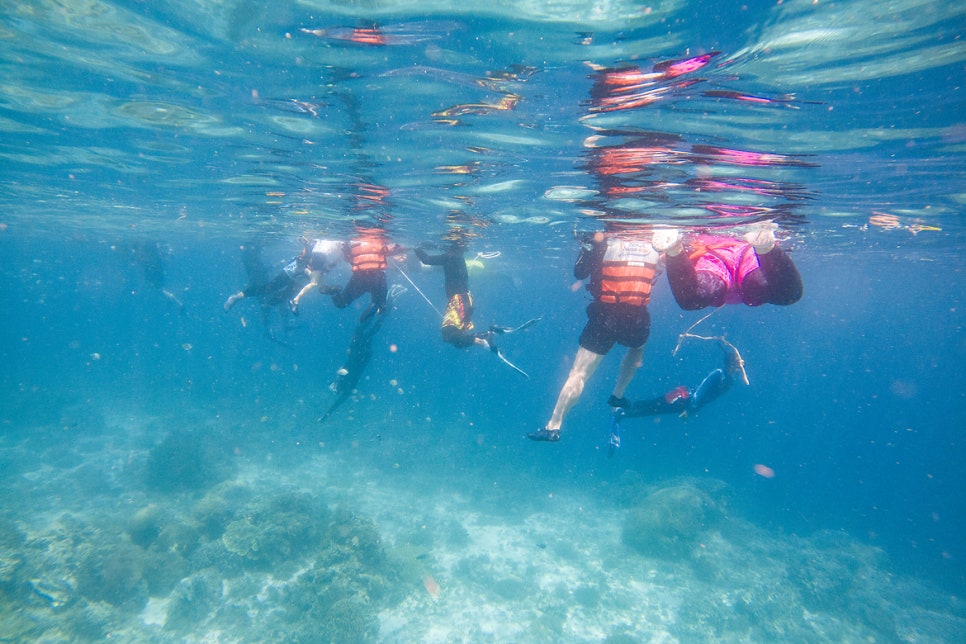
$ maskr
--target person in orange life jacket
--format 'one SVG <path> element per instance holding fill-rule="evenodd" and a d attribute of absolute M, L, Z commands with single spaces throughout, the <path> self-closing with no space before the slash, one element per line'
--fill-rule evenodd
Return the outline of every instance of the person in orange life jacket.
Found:
<path fill-rule="evenodd" d="M 388 255 L 402 251 L 398 244 L 389 245 L 384 231 L 377 228 L 360 228 L 357 237 L 343 246 L 344 255 L 350 264 L 352 272 L 351 277 L 343 289 L 332 294 L 332 300 L 337 308 L 344 308 L 369 291 L 371 298 L 371 305 L 360 317 L 360 321 L 364 321 L 373 315 L 380 313 L 385 306 L 388 292 L 386 273 Z"/>
<path fill-rule="evenodd" d="M 309 281 L 289 302 L 289 307 L 293 314 L 298 314 L 298 307 L 301 301 L 312 289 L 317 288 L 320 293 L 330 295 L 342 289 L 324 283 L 324 277 L 336 267 L 343 259 L 343 243 L 338 241 L 318 239 L 304 239 L 304 246 L 301 258 L 305 265 L 304 271 L 309 275 Z"/>
<path fill-rule="evenodd" d="M 690 237 L 686 242 L 679 236 L 672 241 L 666 252 L 666 265 L 668 280 L 677 303 L 685 310 L 697 310 L 708 306 L 719 307 L 725 304 L 742 303 L 752 307 L 764 304 L 789 305 L 800 300 L 803 294 L 802 279 L 792 259 L 777 245 L 774 232 L 778 225 L 771 222 L 762 222 L 753 226 L 742 238 L 713 235 L 698 235 Z"/>
<path fill-rule="evenodd" d="M 472 319 L 474 308 L 473 299 L 468 287 L 468 274 L 464 254 L 464 245 L 462 240 L 454 239 L 447 244 L 441 253 L 430 255 L 424 246 L 417 247 L 414 251 L 421 263 L 431 266 L 442 266 L 444 271 L 444 283 L 448 304 L 443 316 L 441 333 L 443 341 L 457 348 L 466 348 L 477 344 L 493 351 L 497 350 L 493 340 L 494 332 L 474 333 Z"/>
<path fill-rule="evenodd" d="M 587 308 L 588 321 L 581 334 L 578 351 L 567 379 L 559 394 L 551 417 L 544 427 L 527 435 L 533 441 L 558 442 L 563 420 L 580 396 L 587 381 L 613 346 L 618 343 L 628 348 L 622 363 L 618 377 L 608 403 L 616 407 L 625 401 L 623 394 L 641 363 L 644 347 L 649 334 L 650 318 L 647 307 L 661 257 L 659 248 L 664 247 L 665 232 L 642 227 L 622 233 L 597 233 L 584 241 L 574 268 L 574 276 L 580 280 L 590 278 L 587 288 L 595 298 Z"/>

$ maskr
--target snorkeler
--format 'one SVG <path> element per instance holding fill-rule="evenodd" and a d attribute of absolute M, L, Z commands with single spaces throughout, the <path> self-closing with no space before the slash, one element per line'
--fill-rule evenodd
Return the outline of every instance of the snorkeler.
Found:
<path fill-rule="evenodd" d="M 559 394 L 551 417 L 545 426 L 527 435 L 532 441 L 559 442 L 563 420 L 579 398 L 586 383 L 616 343 L 628 347 L 617 380 L 608 401 L 612 407 L 624 406 L 623 394 L 639 367 L 650 329 L 650 317 L 647 307 L 653 285 L 656 279 L 662 250 L 666 247 L 666 233 L 642 226 L 614 228 L 607 233 L 598 232 L 582 240 L 580 253 L 574 267 L 574 275 L 579 281 L 590 277 L 587 288 L 595 299 L 587 306 L 588 320 L 580 336 L 580 345 L 568 377 Z"/>
<path fill-rule="evenodd" d="M 305 241 L 302 257 L 305 264 L 304 271 L 309 275 L 309 281 L 289 302 L 289 307 L 293 314 L 297 315 L 299 305 L 302 299 L 316 287 L 320 293 L 331 295 L 342 289 L 338 287 L 325 284 L 325 277 L 344 259 L 342 242 L 331 240 L 311 239 Z"/>
<path fill-rule="evenodd" d="M 244 245 L 242 249 L 242 259 L 249 281 L 246 287 L 228 297 L 224 304 L 224 310 L 228 311 L 241 299 L 252 297 L 261 299 L 263 307 L 275 306 L 289 300 L 291 295 L 300 287 L 297 280 L 304 273 L 305 261 L 301 255 L 293 258 L 273 278 L 269 279 L 267 271 L 261 260 L 260 248 L 253 245 Z"/>
<path fill-rule="evenodd" d="M 360 379 L 372 356 L 372 339 L 381 327 L 388 313 L 388 307 L 384 307 L 378 314 L 370 316 L 359 322 L 346 352 L 346 359 L 342 367 L 337 370 L 336 378 L 329 386 L 330 391 L 336 394 L 336 398 L 318 422 L 324 422 L 352 395 Z"/>
<path fill-rule="evenodd" d="M 621 405 L 613 409 L 609 442 L 611 453 L 620 446 L 621 436 L 621 419 L 629 418 L 669 414 L 678 414 L 683 419 L 696 412 L 728 391 L 737 377 L 747 384 L 747 376 L 744 369 L 744 362 L 735 346 L 721 338 L 715 338 L 723 352 L 724 366 L 711 371 L 695 389 L 681 385 L 656 398 L 636 401 L 624 400 Z"/>
<path fill-rule="evenodd" d="M 462 236 L 454 233 L 451 239 L 441 252 L 433 255 L 427 252 L 425 243 L 415 249 L 415 254 L 423 264 L 431 266 L 442 266 L 444 271 L 444 283 L 448 304 L 442 319 L 441 333 L 443 341 L 457 348 L 467 348 L 475 345 L 484 347 L 498 356 L 503 362 L 528 379 L 529 375 L 511 362 L 505 357 L 495 343 L 495 335 L 526 329 L 540 319 L 532 319 L 517 327 L 510 327 L 491 325 L 487 332 L 474 332 L 474 325 L 472 321 L 474 306 L 472 295 L 469 290 L 467 264 L 464 256 L 465 242 Z"/>
<path fill-rule="evenodd" d="M 627 406 L 614 408 L 614 414 L 623 417 L 637 417 L 676 413 L 683 417 L 697 411 L 722 395 L 730 389 L 736 377 L 744 377 L 743 361 L 734 346 L 722 340 L 717 340 L 723 354 L 724 365 L 711 371 L 695 389 L 684 386 L 679 386 L 656 398 L 634 402 L 628 401 Z"/>
<path fill-rule="evenodd" d="M 336 394 L 336 398 L 324 414 L 319 418 L 319 422 L 324 422 L 353 394 L 362 375 L 372 356 L 372 339 L 381 328 L 389 314 L 392 304 L 406 289 L 398 285 L 394 285 L 389 289 L 385 304 L 374 314 L 364 316 L 358 323 L 346 352 L 345 363 L 336 371 L 336 377 L 329 386 L 329 390 Z"/>
<path fill-rule="evenodd" d="M 171 291 L 166 288 L 166 282 L 165 265 L 161 245 L 156 241 L 142 241 L 137 243 L 130 249 L 134 260 L 142 269 L 145 281 L 178 306 L 182 313 L 184 312 L 184 305 Z"/>
<path fill-rule="evenodd" d="M 262 260 L 259 246 L 247 244 L 242 247 L 242 259 L 248 278 L 248 285 L 240 291 L 229 296 L 224 304 L 224 311 L 229 311 L 239 300 L 252 297 L 260 301 L 263 321 L 267 335 L 274 341 L 281 343 L 270 323 L 270 316 L 273 309 L 279 310 L 283 330 L 287 331 L 289 308 L 285 305 L 302 286 L 301 282 L 305 277 L 305 264 L 302 256 L 297 256 L 288 261 L 280 271 L 272 277 Z"/>
<path fill-rule="evenodd" d="M 332 300 L 336 307 L 341 309 L 346 307 L 365 293 L 369 291 L 371 300 L 370 307 L 365 310 L 360 317 L 360 324 L 370 317 L 381 313 L 385 307 L 388 290 L 388 285 L 386 275 L 387 257 L 402 250 L 398 244 L 389 244 L 384 230 L 376 227 L 367 227 L 359 226 L 357 236 L 343 246 L 344 253 L 351 266 L 352 274 L 344 288 L 332 294 Z"/>
<path fill-rule="evenodd" d="M 624 399 L 622 406 L 614 407 L 609 442 L 611 451 L 621 446 L 621 419 L 677 413 L 683 419 L 696 412 L 728 391 L 738 377 L 747 384 L 747 376 L 744 369 L 744 362 L 735 346 L 721 338 L 716 338 L 724 357 L 724 366 L 711 371 L 695 389 L 681 385 L 656 398 L 635 401 Z"/>

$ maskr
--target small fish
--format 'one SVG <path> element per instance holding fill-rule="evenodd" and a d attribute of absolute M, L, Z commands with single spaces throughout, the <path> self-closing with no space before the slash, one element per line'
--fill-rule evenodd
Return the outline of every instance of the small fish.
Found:
<path fill-rule="evenodd" d="M 440 588 L 438 584 L 432 575 L 426 575 L 423 579 L 423 584 L 426 590 L 434 600 L 438 599 Z"/>
<path fill-rule="evenodd" d="M 766 465 L 762 464 L 755 464 L 753 468 L 755 473 L 760 476 L 764 478 L 770 479 L 775 477 L 775 471 L 770 467 Z"/>

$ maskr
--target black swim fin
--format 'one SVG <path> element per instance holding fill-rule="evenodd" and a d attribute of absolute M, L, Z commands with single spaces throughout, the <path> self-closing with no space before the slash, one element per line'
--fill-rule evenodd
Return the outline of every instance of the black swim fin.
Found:
<path fill-rule="evenodd" d="M 511 333 L 524 330 L 531 326 L 542 319 L 542 315 L 541 317 L 533 318 L 516 327 L 510 327 L 495 325 L 490 325 L 490 331 L 499 334 Z"/>
<path fill-rule="evenodd" d="M 515 371 L 521 374 L 528 380 L 530 379 L 530 376 L 524 371 L 508 360 L 500 350 L 496 349 L 493 353 L 505 364 Z"/>

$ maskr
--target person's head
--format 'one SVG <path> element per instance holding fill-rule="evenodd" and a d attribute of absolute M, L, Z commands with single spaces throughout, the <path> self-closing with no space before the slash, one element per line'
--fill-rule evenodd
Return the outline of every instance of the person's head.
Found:
<path fill-rule="evenodd" d="M 365 222 L 357 221 L 355 225 L 356 236 L 360 238 L 365 238 L 371 240 L 380 240 L 386 238 L 386 231 L 378 226 L 374 226 Z"/>
<path fill-rule="evenodd" d="M 305 237 L 301 237 L 302 245 L 302 249 L 300 253 L 299 258 L 304 260 L 309 256 L 311 252 L 312 244 L 310 240 Z"/>
<path fill-rule="evenodd" d="M 460 249 L 466 249 L 468 235 L 463 227 L 459 226 L 454 226 L 443 236 L 443 240 L 451 245 Z"/>
<path fill-rule="evenodd" d="M 628 221 L 617 221 L 609 220 L 605 222 L 605 232 L 607 236 L 612 237 L 626 239 L 649 239 L 652 231 L 652 226 L 638 222 Z"/>

